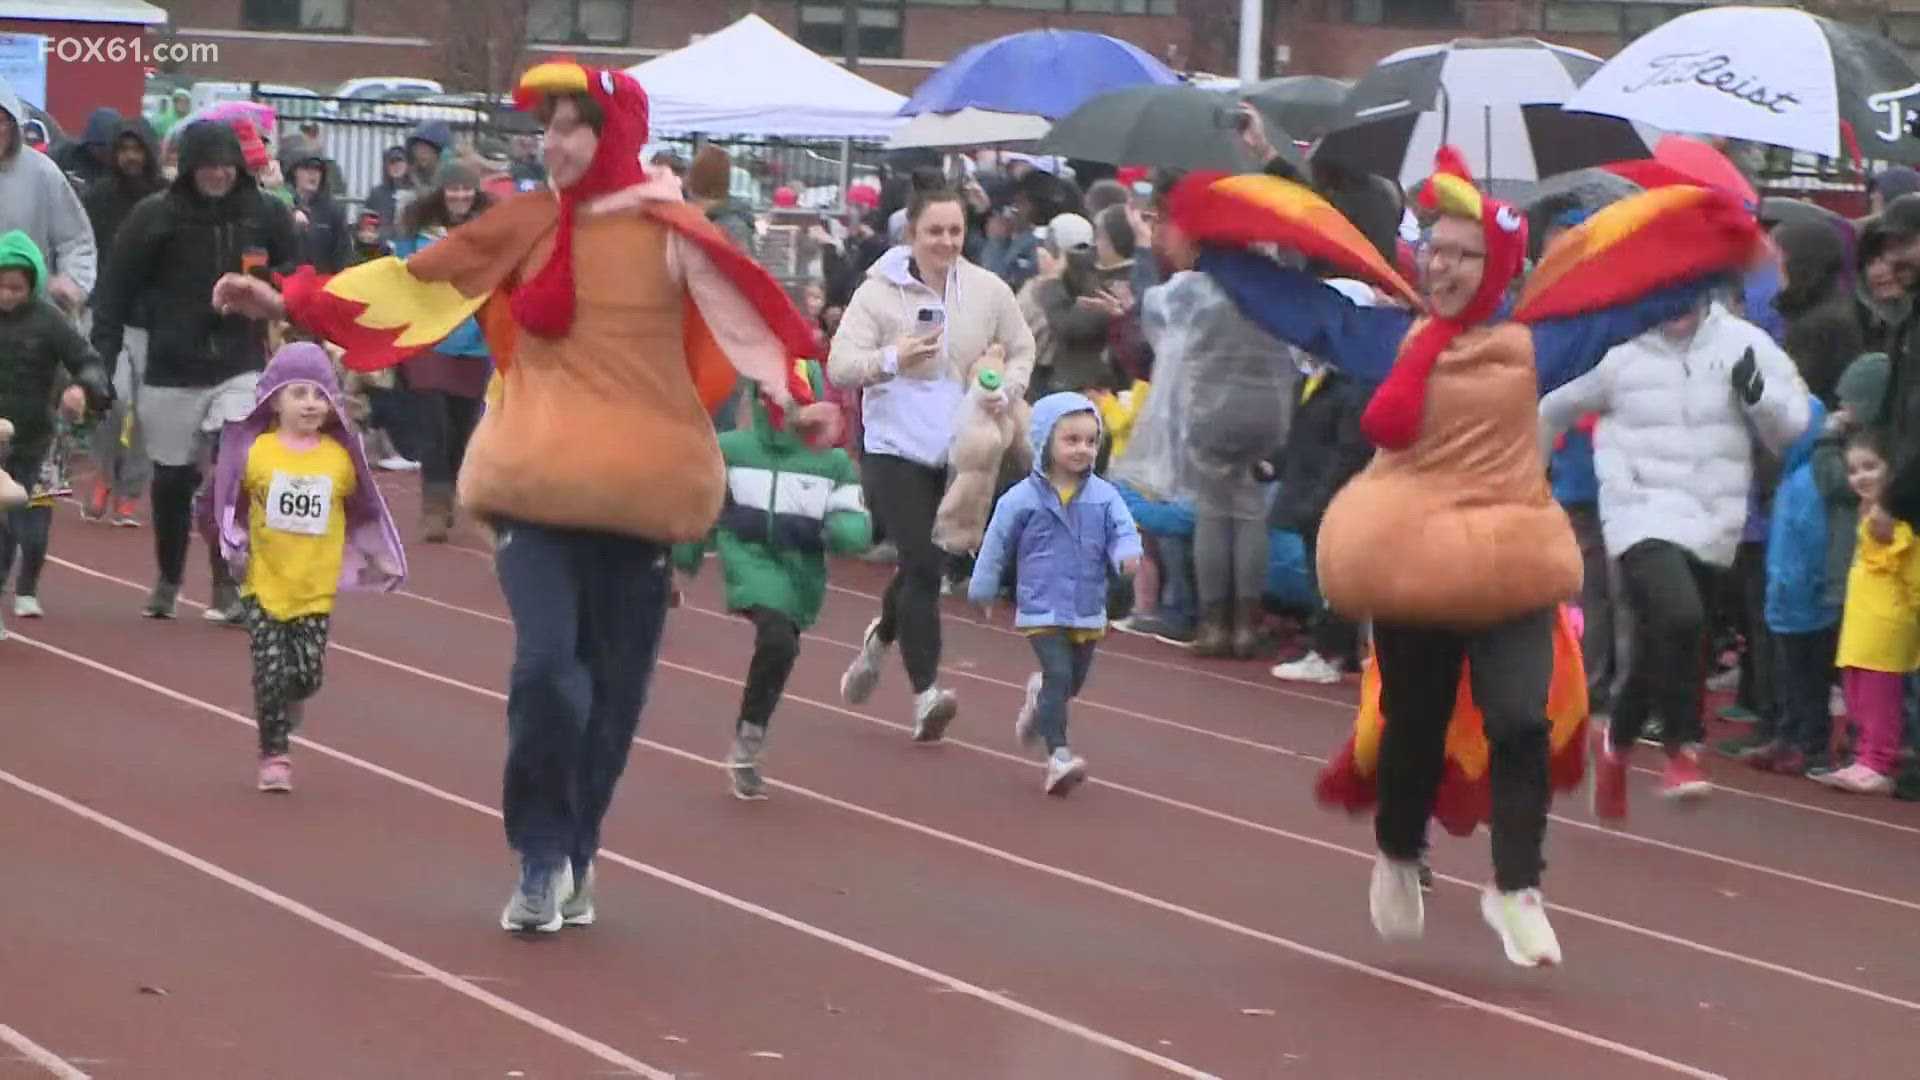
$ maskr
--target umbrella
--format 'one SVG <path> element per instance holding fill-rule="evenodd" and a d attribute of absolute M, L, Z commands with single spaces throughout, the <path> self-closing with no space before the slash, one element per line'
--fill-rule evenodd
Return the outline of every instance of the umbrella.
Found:
<path fill-rule="evenodd" d="M 1242 95 L 1242 99 L 1258 108 L 1270 125 L 1275 125 L 1297 139 L 1311 141 L 1325 134 L 1341 117 L 1344 102 L 1352 86 L 1351 82 L 1320 76 L 1287 76 L 1252 84 Z"/>
<path fill-rule="evenodd" d="M 231 126 L 237 121 L 243 119 L 250 121 L 262 138 L 270 138 L 276 130 L 277 114 L 272 107 L 263 103 L 246 100 L 227 100 L 213 103 L 191 113 L 169 132 L 169 141 L 177 139 L 179 133 L 195 123 L 204 122 L 222 123 Z"/>
<path fill-rule="evenodd" d="M 1094 98 L 1054 124 L 1040 146 L 1041 152 L 1105 163 L 1244 172 L 1260 166 L 1246 155 L 1238 136 L 1236 101 L 1232 96 L 1183 85 L 1147 85 L 1110 92 Z M 1286 133 L 1278 130 L 1268 133 L 1281 154 L 1296 166 L 1303 164 Z"/>
<path fill-rule="evenodd" d="M 1171 84 L 1179 81 L 1177 75 L 1150 55 L 1129 43 L 1104 35 L 1081 31 L 1035 30 L 1003 37 L 969 48 L 926 80 L 900 110 L 902 115 L 914 116 L 926 113 L 952 113 L 971 108 L 1001 113 L 1037 115 L 1053 120 L 1065 116 L 1081 104 L 1103 92 L 1141 84 Z"/>
<path fill-rule="evenodd" d="M 969 108 L 950 113 L 927 113 L 915 116 L 891 135 L 886 145 L 890 149 L 950 148 L 962 147 L 1021 145 L 1032 143 L 1048 133 L 1051 123 L 1046 117 L 1029 114 L 1008 113 Z"/>
<path fill-rule="evenodd" d="M 1771 225 L 1783 225 L 1812 222 L 1838 227 L 1848 225 L 1847 220 L 1839 214 L 1818 204 L 1794 198 L 1770 197 L 1761 200 L 1759 217 L 1762 222 Z"/>
<path fill-rule="evenodd" d="M 1599 168 L 1587 168 L 1551 176 L 1516 196 L 1515 202 L 1528 217 L 1530 241 L 1537 256 L 1546 233 L 1555 218 L 1570 210 L 1582 210 L 1590 213 L 1643 190 L 1640 185 L 1614 172 Z"/>
<path fill-rule="evenodd" d="M 1916 108 L 1920 108 L 1920 78 L 1893 45 L 1872 32 L 1793 8 L 1713 7 L 1680 16 L 1630 43 L 1600 70 L 1567 103 L 1567 108 L 1638 120 L 1661 128 L 1745 139 L 1835 157 L 1842 157 L 1842 124 L 1850 127 L 1865 157 L 1920 163 L 1920 138 L 1915 137 Z"/>
<path fill-rule="evenodd" d="M 1658 142 L 1652 158 L 1611 164 L 1607 169 L 1646 188 L 1674 185 L 1698 185 L 1717 189 L 1737 199 L 1750 208 L 1758 208 L 1760 197 L 1747 179 L 1723 153 L 1704 142 L 1681 136 L 1665 136 Z"/>
<path fill-rule="evenodd" d="M 1314 152 L 1356 167 L 1395 178 L 1409 188 L 1430 173 L 1434 153 L 1443 143 L 1456 145 L 1479 177 L 1497 192 L 1562 172 L 1646 154 L 1646 140 L 1625 121 L 1566 112 L 1559 107 L 1602 62 L 1590 54 L 1528 38 L 1462 39 L 1445 44 L 1411 48 L 1387 57 L 1361 80 L 1347 98 L 1340 121 Z"/>

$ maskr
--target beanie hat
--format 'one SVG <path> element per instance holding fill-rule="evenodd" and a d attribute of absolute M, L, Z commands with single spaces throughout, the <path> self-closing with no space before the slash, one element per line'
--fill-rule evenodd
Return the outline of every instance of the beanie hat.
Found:
<path fill-rule="evenodd" d="M 444 189 L 450 186 L 479 188 L 479 178 L 477 172 L 465 163 L 456 159 L 443 162 L 436 173 L 433 182 L 433 188 Z"/>
<path fill-rule="evenodd" d="M 1841 404 L 1855 414 L 1853 419 L 1858 423 L 1870 425 L 1876 423 L 1882 409 L 1891 371 L 1889 359 L 1885 353 L 1865 353 L 1849 364 L 1837 382 L 1836 394 Z"/>

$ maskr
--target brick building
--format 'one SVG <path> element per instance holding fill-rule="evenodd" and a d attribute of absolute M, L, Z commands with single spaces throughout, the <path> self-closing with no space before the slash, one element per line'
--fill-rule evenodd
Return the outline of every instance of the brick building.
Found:
<path fill-rule="evenodd" d="M 179 65 L 182 72 L 200 77 L 299 83 L 323 90 L 350 76 L 419 75 L 476 88 L 501 82 L 530 59 L 565 53 L 592 62 L 626 66 L 677 48 L 752 11 L 828 56 L 841 55 L 844 7 L 838 0 L 411 0 L 161 0 L 171 16 L 167 35 L 220 46 L 219 63 Z M 1269 0 L 1270 72 L 1355 76 L 1393 49 L 1459 36 L 1536 35 L 1602 54 L 1673 16 L 1703 5 L 1702 0 Z M 1238 0 L 860 0 L 862 74 L 903 93 L 967 45 L 1038 26 L 1095 30 L 1128 39 L 1177 68 L 1232 72 L 1236 50 Z M 1877 23 L 1897 37 L 1920 34 L 1920 0 L 1853 0 L 1847 14 Z"/>

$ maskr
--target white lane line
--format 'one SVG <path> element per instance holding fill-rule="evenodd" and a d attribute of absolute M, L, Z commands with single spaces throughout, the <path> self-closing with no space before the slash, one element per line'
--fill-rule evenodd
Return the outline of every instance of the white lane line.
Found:
<path fill-rule="evenodd" d="M 603 849 L 599 857 L 700 896 L 935 983 L 949 991 L 965 995 L 1039 1023 L 1060 1032 L 1157 1067 L 1169 1073 L 1192 1080 L 1219 1080 L 1212 1074 L 964 980 L 733 895 L 609 849 Z M 169 699 L 249 727 L 255 726 L 251 719 L 207 701 L 50 644 L 15 634 L 10 639 L 126 682 Z M 292 742 L 328 757 L 448 803 L 499 820 L 500 811 L 360 757 L 302 737 L 295 737 Z M 447 984 L 462 983 L 490 1003 L 494 1001 L 525 1014 L 522 1018 L 536 1016 L 480 988 L 420 962 L 414 970 Z M 389 664 L 411 674 L 503 700 L 504 696 L 404 665 Z M 337 651 L 376 662 L 384 662 L 369 653 L 334 645 Z M 643 1075 L 671 1080 L 671 1074 L 654 1071 L 634 1062 Z M 91 818 L 92 812 L 53 795 L 60 804 Z M 225 872 L 211 864 L 195 865 L 226 881 Z M 190 854 L 169 848 L 192 865 L 203 863 Z M 616 1051 L 578 1035 L 589 1044 L 618 1056 Z M 368 947 L 392 948 L 366 937 Z M 341 923 L 343 936 L 360 934 Z M 0 771 L 0 778 L 14 783 L 12 776 Z M 621 1055 L 616 1064 L 633 1060 Z M 395 950 L 396 963 L 405 955 Z M 25 786 L 37 794 L 44 790 Z"/>
<path fill-rule="evenodd" d="M 23 1059 L 44 1069 L 59 1080 L 90 1080 L 89 1074 L 75 1067 L 64 1059 L 39 1045 L 12 1027 L 0 1023 L 0 1042 L 14 1049 Z"/>
<path fill-rule="evenodd" d="M 0 781 L 197 871 L 376 954 L 393 963 L 607 1063 L 652 1080 L 672 1080 L 673 1074 L 649 1065 L 595 1039 L 530 1010 L 300 902 L 173 845 L 124 822 L 0 768 Z M 46 644 L 19 637 L 23 643 L 71 660 L 76 658 Z"/>

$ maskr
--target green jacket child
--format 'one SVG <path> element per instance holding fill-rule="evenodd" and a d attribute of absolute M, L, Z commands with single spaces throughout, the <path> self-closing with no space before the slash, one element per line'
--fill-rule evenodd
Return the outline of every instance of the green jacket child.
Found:
<path fill-rule="evenodd" d="M 719 519 L 706 541 L 678 545 L 673 553 L 677 567 L 696 574 L 708 547 L 717 548 L 724 575 L 727 608 L 738 613 L 760 608 L 784 615 L 802 630 L 814 624 L 823 603 L 827 579 L 827 554 L 857 554 L 872 545 L 872 527 L 854 464 L 843 449 L 813 449 L 796 433 L 774 429 L 761 395 L 752 395 L 753 426 L 718 436 L 728 476 L 728 489 Z M 824 397 L 824 378 L 817 363 L 804 361 L 817 396 Z"/>

